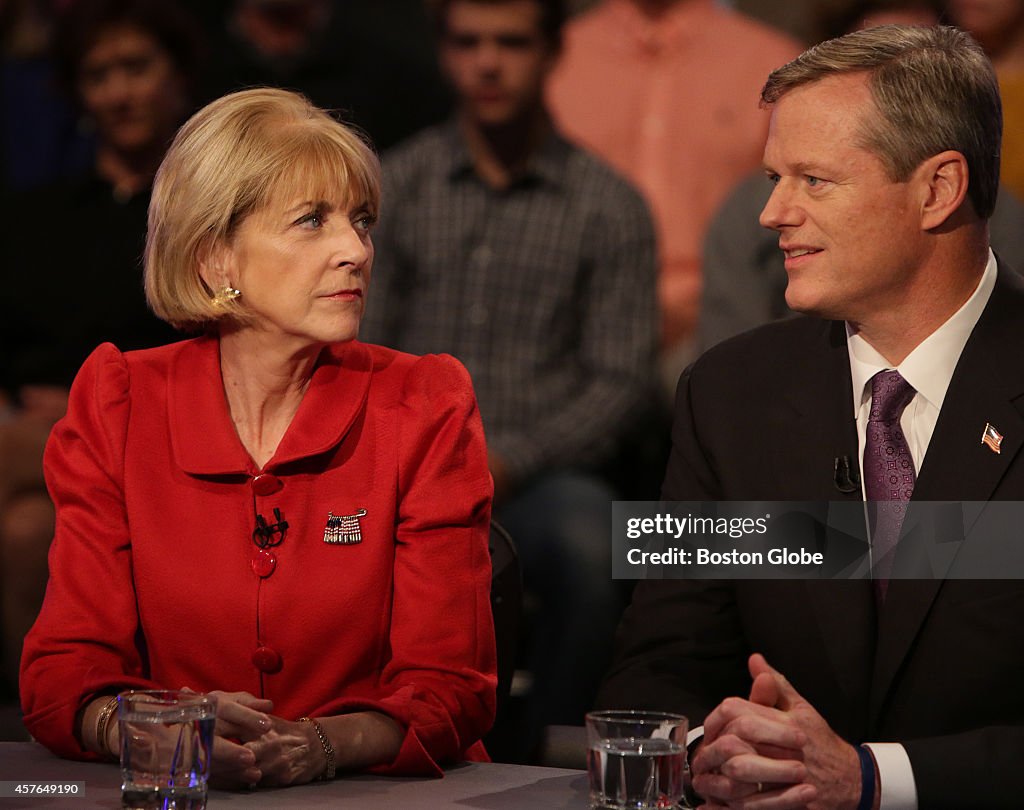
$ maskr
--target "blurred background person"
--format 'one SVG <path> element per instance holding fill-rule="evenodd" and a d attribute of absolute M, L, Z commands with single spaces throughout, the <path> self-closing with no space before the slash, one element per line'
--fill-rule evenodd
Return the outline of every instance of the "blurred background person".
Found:
<path fill-rule="evenodd" d="M 1004 127 L 1000 175 L 1001 183 L 1013 191 L 1019 198 L 1024 199 L 1024 0 L 948 0 L 947 16 L 949 22 L 968 31 L 985 51 L 996 71 L 1003 105 Z"/>
<path fill-rule="evenodd" d="M 786 32 L 802 43 L 811 44 L 829 38 L 829 17 L 844 13 L 851 4 L 850 0 L 788 0 L 784 3 L 777 0 L 720 0 L 740 12 Z"/>
<path fill-rule="evenodd" d="M 356 342 L 375 253 L 370 233 L 380 202 L 378 158 L 355 133 L 295 93 L 259 88 L 227 96 L 202 109 L 180 130 L 157 176 L 150 209 L 145 272 L 147 300 L 161 319 L 202 337 L 126 354 L 107 342 L 93 352 L 75 379 L 67 415 L 51 433 L 45 460 L 47 482 L 58 509 L 45 604 L 25 643 L 20 682 L 27 729 L 61 757 L 116 759 L 119 729 L 109 719 L 112 696 L 125 689 L 186 688 L 218 695 L 212 775 L 223 786 L 295 784 L 371 767 L 385 773 L 440 775 L 441 764 L 487 757 L 478 740 L 493 721 L 496 677 L 487 543 L 492 489 L 479 414 L 466 370 L 450 357 L 415 357 Z"/>
<path fill-rule="evenodd" d="M 659 241 L 659 285 L 665 387 L 673 389 L 679 372 L 693 356 L 701 284 L 700 247 L 711 217 L 735 183 L 760 165 L 769 116 L 756 103 L 766 73 L 796 56 L 802 50 L 797 42 L 712 0 L 604 0 L 574 19 L 566 29 L 564 53 L 550 79 L 547 96 L 556 122 L 567 135 L 603 157 L 643 191 L 654 213 Z"/>
<path fill-rule="evenodd" d="M 945 0 L 852 0 L 836 7 L 825 3 L 813 17 L 819 20 L 822 31 L 822 40 L 834 38 L 853 31 L 882 25 L 893 24 L 931 26 L 939 23 Z"/>
<path fill-rule="evenodd" d="M 207 22 L 217 55 L 206 77 L 204 93 L 207 100 L 244 87 L 266 85 L 300 90 L 321 108 L 338 110 L 369 134 L 378 150 L 385 148 L 427 125 L 440 121 L 450 109 L 449 97 L 439 74 L 424 0 L 389 0 L 385 3 L 350 0 L 232 0 L 199 5 L 198 10 Z"/>
<path fill-rule="evenodd" d="M 569 144 L 552 125 L 542 99 L 544 82 L 557 57 L 564 10 L 562 0 L 444 0 L 438 7 L 441 60 L 459 101 L 454 119 L 424 132 L 384 155 L 384 213 L 378 233 L 377 289 L 367 317 L 365 339 L 417 353 L 449 352 L 467 364 L 480 400 L 496 493 L 495 516 L 518 544 L 526 587 L 539 603 L 524 661 L 534 677 L 510 747 L 490 746 L 496 758 L 529 759 L 548 724 L 581 724 L 610 655 L 612 634 L 623 603 L 618 584 L 611 579 L 610 504 L 620 494 L 599 471 L 610 465 L 636 486 L 643 470 L 663 468 L 664 457 L 630 466 L 623 451 L 642 447 L 639 435 L 654 432 L 656 313 L 653 225 L 639 193 L 597 158 Z"/>
<path fill-rule="evenodd" d="M 79 129 L 73 107 L 57 87 L 52 51 L 53 28 L 57 15 L 56 0 L 0 0 L 0 201 L 8 194 L 27 190 L 85 170 L 89 161 L 89 139 Z"/>
<path fill-rule="evenodd" d="M 796 315 L 787 306 L 785 296 L 787 281 L 783 254 L 778 248 L 778 234 L 759 225 L 759 217 L 773 189 L 763 171 L 756 171 L 740 182 L 729 195 L 710 223 L 703 247 L 704 282 L 698 333 L 700 350 L 704 350 L 728 338 L 773 320 Z M 939 22 L 943 3 L 924 0 L 866 0 L 822 14 L 820 24 L 828 38 L 863 28 L 886 24 L 933 25 Z M 1024 270 L 1024 207 L 1009 189 L 1002 186 L 989 225 L 993 249 L 1006 265 L 1019 271 Z"/>
<path fill-rule="evenodd" d="M 39 610 L 46 581 L 46 555 L 53 532 L 53 511 L 42 480 L 42 448 L 52 424 L 64 414 L 69 384 L 86 355 L 99 343 L 110 339 L 126 350 L 157 345 L 175 337 L 173 330 L 148 311 L 141 284 L 141 261 L 152 178 L 176 129 L 191 110 L 201 46 L 193 20 L 168 0 L 90 0 L 73 4 L 60 19 L 56 35 L 56 63 L 64 86 L 95 134 L 91 167 L 82 175 L 11 197 L 0 220 L 0 281 L 9 300 L 18 302 L 0 328 L 4 342 L 0 379 L 13 405 L 0 429 L 0 549 L 5 672 L 10 685 L 14 684 L 22 638 Z"/>

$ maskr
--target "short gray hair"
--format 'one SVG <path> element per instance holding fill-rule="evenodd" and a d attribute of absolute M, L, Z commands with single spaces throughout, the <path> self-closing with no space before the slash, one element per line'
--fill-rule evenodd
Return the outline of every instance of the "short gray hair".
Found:
<path fill-rule="evenodd" d="M 831 76 L 862 72 L 867 74 L 869 87 L 879 115 L 862 123 L 859 143 L 882 159 L 893 182 L 904 182 L 925 159 L 947 150 L 959 151 L 966 159 L 969 175 L 968 195 L 977 216 L 986 220 L 993 211 L 998 191 L 1002 114 L 998 84 L 991 63 L 969 34 L 949 26 L 923 27 L 888 25 L 857 31 L 816 45 L 770 75 L 761 93 L 762 107 L 775 103 L 790 90 Z"/>

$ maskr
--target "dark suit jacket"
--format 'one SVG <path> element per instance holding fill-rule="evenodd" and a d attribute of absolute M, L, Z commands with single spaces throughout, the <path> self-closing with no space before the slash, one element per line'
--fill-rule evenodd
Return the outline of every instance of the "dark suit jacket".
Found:
<path fill-rule="evenodd" d="M 674 709 L 699 722 L 726 696 L 749 694 L 746 657 L 761 651 L 844 738 L 852 742 L 902 741 L 913 766 L 921 808 L 1024 807 L 1024 581 L 893 580 L 878 616 L 869 581 L 648 581 L 640 583 L 620 628 L 618 653 L 599 698 L 601 706 Z M 835 457 L 859 455 L 844 324 L 801 318 L 764 327 L 714 347 L 685 372 L 679 383 L 671 456 L 663 490 L 665 500 L 859 500 L 860 492 L 841 494 L 834 482 Z M 995 289 L 958 362 L 915 487 L 914 500 L 1024 500 L 1024 284 L 1001 266 Z M 999 455 L 980 442 L 987 421 L 1005 436 Z"/>

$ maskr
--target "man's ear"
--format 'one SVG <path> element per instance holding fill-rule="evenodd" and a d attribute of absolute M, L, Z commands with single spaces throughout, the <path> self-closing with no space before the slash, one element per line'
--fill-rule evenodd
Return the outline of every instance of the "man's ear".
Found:
<path fill-rule="evenodd" d="M 931 230 L 940 227 L 954 216 L 966 202 L 969 179 L 969 171 L 966 159 L 959 151 L 948 150 L 933 156 L 922 163 L 914 172 L 916 179 L 920 181 L 925 192 L 921 208 L 921 225 L 924 230 Z"/>

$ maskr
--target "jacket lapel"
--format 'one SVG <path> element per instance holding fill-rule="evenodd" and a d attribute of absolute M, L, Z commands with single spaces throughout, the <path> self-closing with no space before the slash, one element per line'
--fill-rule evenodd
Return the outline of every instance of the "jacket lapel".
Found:
<path fill-rule="evenodd" d="M 258 471 L 239 439 L 231 419 L 221 377 L 218 339 L 211 336 L 183 343 L 181 351 L 172 361 L 168 397 L 170 433 L 175 459 L 183 470 L 194 475 L 250 475 Z M 339 444 L 364 410 L 372 374 L 372 357 L 365 345 L 357 342 L 327 346 L 322 352 L 306 393 L 274 456 L 264 469 L 271 470 L 298 459 L 323 453 Z"/>
<path fill-rule="evenodd" d="M 1024 284 L 1010 271 L 1001 265 L 992 295 L 958 361 L 915 486 L 913 501 L 989 501 L 1024 445 L 1024 365 L 1006 360 L 1020 357 L 1016 347 L 1024 346 Z M 889 585 L 884 609 L 880 613 L 871 706 L 871 721 L 874 726 L 897 673 L 944 581 L 937 578 L 929 580 L 892 580 Z M 986 423 L 992 424 L 1004 437 L 998 455 L 981 442 Z"/>
<path fill-rule="evenodd" d="M 991 298 L 962 353 L 953 375 L 928 451 L 915 487 L 914 500 L 988 501 L 1024 444 L 1024 421 L 1021 398 L 1024 393 L 1024 367 L 1014 360 L 1024 342 L 1024 287 L 1017 277 L 1001 266 Z M 1004 437 L 998 454 L 981 442 L 986 424 L 992 424 Z"/>
<path fill-rule="evenodd" d="M 323 453 L 337 446 L 354 426 L 359 416 L 364 413 L 372 374 L 372 355 L 364 344 L 353 341 L 345 344 L 330 346 L 324 349 L 303 400 L 267 469 L 276 468 L 298 459 Z"/>
<path fill-rule="evenodd" d="M 195 475 L 215 475 L 248 474 L 254 471 L 253 463 L 238 437 L 231 419 L 220 371 L 219 342 L 215 337 L 206 336 L 181 344 L 181 349 L 171 362 L 168 386 L 168 407 L 170 438 L 175 461 L 185 472 Z"/>
<path fill-rule="evenodd" d="M 799 414 L 800 435 L 791 437 L 791 441 L 815 452 L 823 450 L 829 457 L 814 460 L 815 466 L 825 466 L 830 474 L 819 477 L 803 491 L 822 501 L 861 501 L 860 467 L 849 358 L 844 323 L 826 321 L 822 341 L 824 345 L 811 353 L 819 364 L 800 375 L 800 381 L 792 380 L 789 389 L 790 404 Z M 874 642 L 874 600 L 869 580 L 845 582 L 839 589 L 832 581 L 791 582 L 786 585 L 805 587 L 810 611 L 817 626 L 834 678 L 849 701 L 864 693 L 865 661 L 870 659 Z M 836 482 L 835 458 L 849 457 L 851 480 L 840 489 Z M 823 386 L 822 381 L 836 381 Z"/>
<path fill-rule="evenodd" d="M 860 500 L 858 445 L 852 402 L 850 369 L 844 327 L 841 322 L 821 322 L 822 330 L 818 345 L 807 353 L 808 364 L 792 364 L 782 379 L 783 395 L 791 409 L 796 412 L 795 430 L 788 414 L 785 419 L 786 433 L 783 439 L 787 444 L 778 455 L 776 473 L 793 500 L 817 499 L 823 501 Z M 857 484 L 852 491 L 842 491 L 836 483 L 836 458 L 848 457 Z M 822 384 L 822 380 L 835 381 L 835 384 Z"/>

